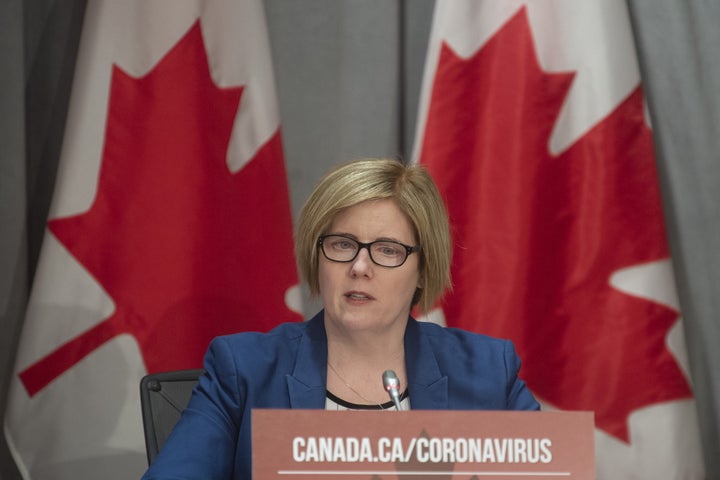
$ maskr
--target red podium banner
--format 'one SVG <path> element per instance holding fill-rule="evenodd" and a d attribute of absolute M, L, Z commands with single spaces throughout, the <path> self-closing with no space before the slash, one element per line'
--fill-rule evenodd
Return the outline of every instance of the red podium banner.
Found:
<path fill-rule="evenodd" d="M 595 478 L 594 449 L 594 418 L 592 412 L 458 411 L 335 411 L 313 410 L 252 410 L 253 478 L 263 480 L 324 479 L 337 478 L 377 480 L 396 479 L 470 480 L 477 479 L 556 479 L 591 480 Z"/>

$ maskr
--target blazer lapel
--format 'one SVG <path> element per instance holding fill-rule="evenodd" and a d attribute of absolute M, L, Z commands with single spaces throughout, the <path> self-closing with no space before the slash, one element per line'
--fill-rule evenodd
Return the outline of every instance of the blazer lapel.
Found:
<path fill-rule="evenodd" d="M 323 315 L 322 311 L 308 321 L 307 328 L 300 339 L 295 366 L 292 375 L 285 375 L 290 399 L 290 407 L 296 409 L 321 409 L 325 407 L 326 391 L 327 338 L 325 333 Z"/>
<path fill-rule="evenodd" d="M 294 372 L 286 377 L 291 407 L 297 409 L 321 409 L 325 407 L 326 389 L 327 339 L 324 327 L 323 311 L 308 321 L 308 327 L 300 339 Z M 417 321 L 410 316 L 405 335 L 405 351 L 411 409 L 447 409 L 449 404 L 448 399 L 448 377 L 441 373 L 429 340 L 422 334 Z"/>
<path fill-rule="evenodd" d="M 410 316 L 405 335 L 405 344 L 406 366 L 408 377 L 408 385 L 411 409 L 447 409 L 449 405 L 448 396 L 448 378 L 440 370 L 433 350 L 427 337 L 421 333 L 420 324 Z"/>

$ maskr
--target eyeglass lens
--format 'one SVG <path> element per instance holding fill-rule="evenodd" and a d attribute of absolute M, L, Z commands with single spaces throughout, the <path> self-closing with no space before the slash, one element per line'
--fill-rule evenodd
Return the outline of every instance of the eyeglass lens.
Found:
<path fill-rule="evenodd" d="M 408 251 L 407 247 L 398 242 L 383 240 L 379 240 L 366 244 L 362 244 L 362 247 L 368 248 L 371 260 L 378 265 L 390 267 L 396 267 L 402 265 L 405 261 L 408 255 Z M 349 262 L 355 259 L 358 254 L 361 247 L 359 242 L 351 238 L 338 235 L 328 235 L 321 238 L 321 246 L 323 253 L 329 260 L 339 262 Z"/>

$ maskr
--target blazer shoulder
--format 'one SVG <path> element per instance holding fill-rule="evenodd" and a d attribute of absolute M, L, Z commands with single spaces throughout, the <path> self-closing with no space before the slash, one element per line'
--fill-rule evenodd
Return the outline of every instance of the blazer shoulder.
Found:
<path fill-rule="evenodd" d="M 292 323 L 284 323 L 277 326 L 268 332 L 259 332 L 255 331 L 241 332 L 219 336 L 213 339 L 213 343 L 218 342 L 222 342 L 239 346 L 251 346 L 259 344 L 265 346 L 275 343 L 283 343 L 302 336 L 306 329 L 306 322 L 294 322 Z"/>
<path fill-rule="evenodd" d="M 294 363 L 298 347 L 307 327 L 305 322 L 281 324 L 268 332 L 243 332 L 220 336 L 212 339 L 205 358 L 205 369 L 211 364 L 220 369 L 225 370 L 229 368 L 233 371 L 240 371 L 257 369 L 264 365 L 270 368 L 280 362 L 284 364 Z"/>
<path fill-rule="evenodd" d="M 446 344 L 450 346 L 454 345 L 459 347 L 464 345 L 469 346 L 475 346 L 493 349 L 505 350 L 511 342 L 510 340 L 494 337 L 484 334 L 469 331 L 458 328 L 450 327 L 444 327 L 434 323 L 423 321 L 418 322 L 421 335 L 425 336 L 434 344 Z"/>

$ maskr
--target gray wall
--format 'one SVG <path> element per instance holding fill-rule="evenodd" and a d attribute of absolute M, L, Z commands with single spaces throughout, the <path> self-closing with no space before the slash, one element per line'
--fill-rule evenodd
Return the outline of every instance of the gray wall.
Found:
<path fill-rule="evenodd" d="M 325 0 L 266 0 L 265 4 L 275 71 L 292 208 L 295 218 L 318 178 L 332 165 L 353 158 L 371 156 L 395 156 L 409 159 L 422 74 L 434 3 L 430 0 L 415 0 L 411 2 L 379 0 L 349 1 Z M 307 317 L 316 311 L 318 304 L 306 298 L 305 308 Z"/>

